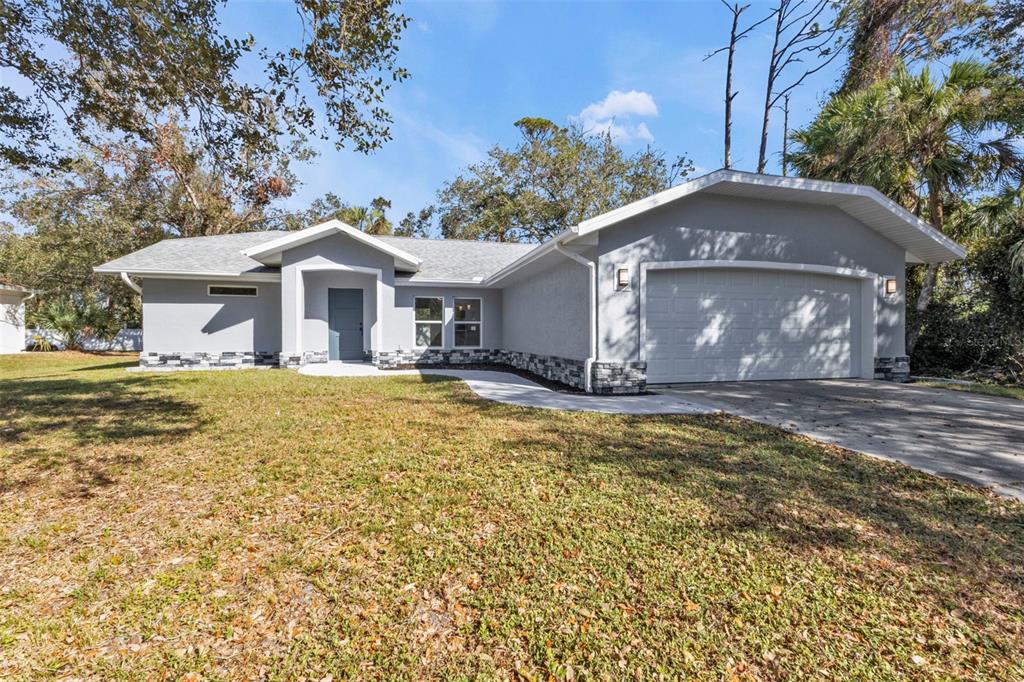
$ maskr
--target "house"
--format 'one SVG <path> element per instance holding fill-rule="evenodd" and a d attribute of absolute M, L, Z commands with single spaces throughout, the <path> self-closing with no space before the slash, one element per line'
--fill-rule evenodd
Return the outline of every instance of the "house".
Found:
<path fill-rule="evenodd" d="M 904 264 L 942 262 L 964 257 L 964 249 L 871 187 L 720 170 L 570 227 L 543 245 L 529 245 L 369 236 L 336 220 L 291 233 L 265 232 L 167 240 L 97 267 L 98 272 L 117 274 L 143 295 L 143 367 L 272 364 L 287 367 L 327 361 L 368 361 L 385 368 L 408 364 L 503 363 L 597 393 L 640 392 L 647 383 L 853 377 L 904 380 L 910 372 L 905 350 Z"/>
<path fill-rule="evenodd" d="M 34 296 L 36 292 L 30 289 L 0 282 L 0 354 L 22 353 L 26 345 L 25 316 L 25 302 Z"/>

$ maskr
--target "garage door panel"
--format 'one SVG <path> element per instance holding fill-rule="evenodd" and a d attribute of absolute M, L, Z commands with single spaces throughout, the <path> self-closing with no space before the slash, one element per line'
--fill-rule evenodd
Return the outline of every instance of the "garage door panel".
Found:
<path fill-rule="evenodd" d="M 859 349 L 855 343 L 858 332 L 855 311 L 859 310 L 859 284 L 854 280 L 810 273 L 721 269 L 697 270 L 649 271 L 647 285 L 646 350 L 649 382 L 722 381 L 753 379 L 835 378 L 855 376 Z"/>

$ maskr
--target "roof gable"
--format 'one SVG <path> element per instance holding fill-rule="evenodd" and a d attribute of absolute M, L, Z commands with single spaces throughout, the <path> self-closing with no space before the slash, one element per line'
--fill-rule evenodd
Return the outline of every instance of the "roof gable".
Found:
<path fill-rule="evenodd" d="M 771 176 L 730 170 L 719 170 L 582 222 L 571 232 L 576 236 L 583 236 L 699 192 L 803 203 L 833 205 L 905 249 L 909 262 L 942 262 L 963 258 L 966 253 L 964 248 L 872 187 L 794 177 Z"/>
<path fill-rule="evenodd" d="M 247 257 L 268 265 L 281 265 L 281 252 L 336 234 L 343 234 L 355 240 L 394 257 L 396 269 L 417 270 L 423 261 L 419 258 L 397 247 L 371 235 L 365 233 L 336 219 L 332 219 L 326 222 L 293 232 L 288 233 L 276 239 L 247 248 L 242 252 Z"/>

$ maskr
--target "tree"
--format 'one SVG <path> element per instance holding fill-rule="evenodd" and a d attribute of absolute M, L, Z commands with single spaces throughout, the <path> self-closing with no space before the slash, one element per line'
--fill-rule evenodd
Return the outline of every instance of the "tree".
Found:
<path fill-rule="evenodd" d="M 953 373 L 985 380 L 1002 380 L 1018 383 L 1024 382 L 1024 275 L 1007 257 L 1014 245 L 1024 243 L 1024 188 L 1017 186 L 971 201 L 960 199 L 950 203 L 946 230 L 967 247 L 967 258 L 945 265 L 925 314 L 922 332 L 914 352 L 914 362 L 919 371 L 941 375 Z"/>
<path fill-rule="evenodd" d="M 12 222 L 0 226 L 0 277 L 65 297 L 76 295 L 101 295 L 110 301 L 111 312 L 124 324 L 138 325 L 139 315 L 138 297 L 118 280 L 94 274 L 92 267 L 168 237 L 209 235 L 281 227 L 286 214 L 274 205 L 289 194 L 293 182 L 286 166 L 250 168 L 246 181 L 217 176 L 208 157 L 189 144 L 184 132 L 170 124 L 160 131 L 156 148 L 124 144 L 82 148 L 63 173 L 55 171 L 33 177 L 16 179 L 6 188 L 0 209 Z"/>
<path fill-rule="evenodd" d="M 523 137 L 517 146 L 507 149 L 497 146 L 490 150 L 485 161 L 474 165 L 441 188 L 437 210 L 442 234 L 449 238 L 534 242 L 542 241 L 585 219 L 665 189 L 677 178 L 685 177 L 694 168 L 689 160 L 682 156 L 670 164 L 661 153 L 648 148 L 629 156 L 615 145 L 608 133 L 591 135 L 575 125 L 561 127 L 543 118 L 524 118 L 514 123 Z"/>
<path fill-rule="evenodd" d="M 417 237 L 428 237 L 431 231 L 436 208 L 433 204 L 421 209 L 418 213 L 408 212 L 400 222 L 399 226 L 394 232 L 396 236 Z"/>
<path fill-rule="evenodd" d="M 769 17 L 775 19 L 772 49 L 768 65 L 757 171 L 762 174 L 766 168 L 768 134 L 771 112 L 782 99 L 803 83 L 805 79 L 823 69 L 842 53 L 841 45 L 832 45 L 839 32 L 835 23 L 829 22 L 822 26 L 821 22 L 833 5 L 832 0 L 777 0 L 777 5 Z M 789 70 L 800 65 L 805 65 L 800 75 L 781 87 L 781 80 Z"/>
<path fill-rule="evenodd" d="M 972 37 L 971 45 L 987 57 L 998 72 L 1007 76 L 1015 78 L 1018 84 L 1018 92 L 1024 92 L 1024 27 L 1024 4 L 1018 0 L 995 0 L 987 10 Z"/>
<path fill-rule="evenodd" d="M 836 93 L 845 94 L 859 90 L 885 79 L 900 64 L 911 64 L 921 60 L 935 59 L 957 51 L 967 39 L 967 29 L 985 12 L 986 0 L 851 0 L 843 4 L 836 21 L 839 30 L 847 36 L 848 63 Z"/>
<path fill-rule="evenodd" d="M 258 49 L 252 36 L 240 39 L 222 33 L 218 16 L 223 0 L 152 0 L 144 3 L 115 0 L 8 0 L 0 5 L 0 68 L 18 74 L 28 86 L 27 92 L 0 85 L 0 160 L 23 170 L 64 165 L 71 160 L 60 141 L 63 131 L 90 145 L 105 136 L 157 146 L 157 125 L 175 117 L 186 120 L 220 171 L 242 174 L 239 164 L 260 156 L 272 158 L 281 151 L 282 139 L 313 135 L 366 152 L 376 148 L 389 137 L 390 116 L 380 103 L 391 84 L 409 76 L 396 62 L 398 38 L 409 20 L 393 11 L 394 0 L 343 2 L 327 0 L 295 0 L 295 7 L 303 28 L 299 43 L 279 52 Z M 243 58 L 255 58 L 264 70 L 263 82 L 245 83 L 238 72 Z"/>
<path fill-rule="evenodd" d="M 383 197 L 375 197 L 367 207 L 349 204 L 333 193 L 328 193 L 313 201 L 308 209 L 286 217 L 284 221 L 284 229 L 298 229 L 335 219 L 369 234 L 378 235 L 392 235 L 392 225 L 386 216 L 386 212 L 391 206 L 391 202 Z"/>
<path fill-rule="evenodd" d="M 742 13 L 749 9 L 750 5 L 730 4 L 724 0 L 720 0 L 729 11 L 732 17 L 729 44 L 714 51 L 705 56 L 703 62 L 724 51 L 727 53 L 727 59 L 724 103 L 725 107 L 724 134 L 724 157 L 723 168 L 727 169 L 731 168 L 731 139 L 732 117 L 732 102 L 739 93 L 732 90 L 732 81 L 734 57 L 737 45 L 742 40 L 754 29 L 769 19 L 771 14 L 740 31 L 738 27 Z"/>
<path fill-rule="evenodd" d="M 34 326 L 48 330 L 56 334 L 63 349 L 68 350 L 81 350 L 83 341 L 88 338 L 108 339 L 113 337 L 118 328 L 117 321 L 95 296 L 88 295 L 77 295 L 73 296 L 50 296 L 31 314 L 31 320 Z"/>
<path fill-rule="evenodd" d="M 945 207 L 956 195 L 1008 181 L 1019 183 L 1024 175 L 1024 159 L 1013 133 L 1017 122 L 1008 121 L 1003 95 L 1006 82 L 985 66 L 975 62 L 953 62 L 944 80 L 934 80 L 928 67 L 914 75 L 902 66 L 890 78 L 867 89 L 833 98 L 811 125 L 792 136 L 800 149 L 790 159 L 803 176 L 871 184 L 919 214 L 923 211 L 938 230 L 945 231 Z M 908 353 L 913 353 L 940 268 L 936 263 L 926 266 L 907 336 Z"/>

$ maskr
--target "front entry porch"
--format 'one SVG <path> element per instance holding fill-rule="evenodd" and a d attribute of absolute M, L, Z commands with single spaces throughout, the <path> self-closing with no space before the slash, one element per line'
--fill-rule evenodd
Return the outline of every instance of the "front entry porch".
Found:
<path fill-rule="evenodd" d="M 293 272 L 286 272 L 285 284 L 282 288 L 282 336 L 284 349 L 280 356 L 280 367 L 292 367 L 331 361 L 362 362 L 378 347 L 380 339 L 382 286 L 380 270 L 329 263 L 316 263 L 295 266 Z"/>

